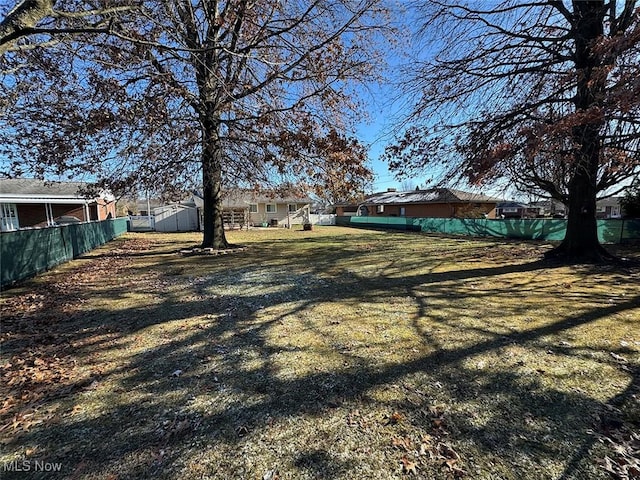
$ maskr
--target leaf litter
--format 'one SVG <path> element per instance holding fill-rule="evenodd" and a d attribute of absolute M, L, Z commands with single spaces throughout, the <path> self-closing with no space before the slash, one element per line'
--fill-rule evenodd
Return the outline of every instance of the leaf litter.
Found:
<path fill-rule="evenodd" d="M 569 317 L 576 310 L 597 302 L 606 286 L 607 272 L 597 272 L 597 283 L 573 269 L 502 275 L 498 290 L 493 277 L 474 276 L 472 285 L 447 273 L 511 262 L 513 247 L 525 254 L 519 261 L 535 260 L 542 250 L 539 245 L 508 245 L 411 236 L 406 245 L 378 233 L 339 230 L 342 251 L 333 234 L 319 230 L 308 245 L 294 232 L 281 232 L 290 255 L 284 256 L 264 238 L 250 233 L 240 241 L 255 244 L 244 254 L 222 259 L 172 256 L 177 242 L 188 243 L 184 236 L 132 235 L 14 290 L 3 298 L 3 358 L 0 372 L 9 394 L 2 404 L 0 435 L 9 453 L 1 459 L 42 458 L 93 452 L 72 466 L 73 478 L 280 478 L 353 478 L 356 470 L 362 478 L 478 478 L 495 473 L 503 478 L 555 478 L 581 436 L 584 420 L 554 417 L 557 407 L 585 412 L 606 411 L 604 400 L 615 395 L 638 363 L 638 338 L 618 333 L 608 319 L 600 320 L 608 336 L 577 326 L 570 335 L 533 343 L 495 341 L 496 349 L 516 353 L 506 357 L 478 356 L 449 365 L 448 352 L 478 347 L 500 329 L 507 313 L 513 327 L 528 331 L 542 325 L 546 317 Z M 633 478 L 637 473 L 637 417 L 627 414 L 622 420 L 599 422 L 591 436 L 598 440 L 579 468 L 591 478 Z M 582 303 L 564 305 L 551 300 L 558 284 Z M 631 298 L 639 278 L 633 275 L 616 288 Z M 563 434 L 548 433 L 540 419 L 556 418 Z M 477 323 L 451 302 L 455 298 L 485 322 Z M 327 241 L 334 254 L 330 260 L 314 251 Z M 384 368 L 399 371 L 400 385 L 388 382 Z M 550 452 L 529 450 L 544 435 Z M 502 293 L 510 289 L 526 293 L 513 303 Z M 499 439 L 517 438 L 529 446 L 501 445 Z M 158 319 L 144 318 L 152 305 L 160 305 Z M 373 265 L 388 278 L 367 278 Z M 363 248 L 349 248 L 350 240 L 361 236 Z M 617 314 L 617 323 L 634 317 L 632 312 Z M 430 269 L 431 254 L 438 259 L 437 273 Z M 527 312 L 526 322 L 519 326 L 521 308 Z M 582 377 L 579 388 L 567 378 Z M 484 300 L 484 291 L 492 292 L 491 303 Z M 601 386 L 603 375 L 611 379 L 609 386 Z M 417 250 L 423 257 L 412 264 Z M 430 362 L 417 363 L 423 354 Z M 531 371 L 540 379 L 530 382 Z M 562 371 L 555 360 L 562 356 Z M 492 256 L 482 257 L 488 246 Z M 519 397 L 504 393 L 515 389 Z"/>

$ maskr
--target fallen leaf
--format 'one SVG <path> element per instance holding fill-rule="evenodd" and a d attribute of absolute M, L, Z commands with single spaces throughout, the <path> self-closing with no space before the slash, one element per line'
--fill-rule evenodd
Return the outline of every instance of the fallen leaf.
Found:
<path fill-rule="evenodd" d="M 460 457 L 454 449 L 450 446 L 444 443 L 440 443 L 438 446 L 438 449 L 441 455 L 447 459 L 452 459 L 457 461 L 461 458 Z"/>
<path fill-rule="evenodd" d="M 417 467 L 416 463 L 411 461 L 406 457 L 402 457 L 401 461 L 402 463 L 402 469 L 403 473 L 417 475 Z"/>
<path fill-rule="evenodd" d="M 446 464 L 449 469 L 449 470 L 453 471 L 454 467 L 455 468 L 458 461 L 455 459 L 449 458 L 451 459 L 446 459 L 444 463 Z"/>
<path fill-rule="evenodd" d="M 440 418 L 435 418 L 437 419 L 433 419 L 433 425 L 437 428 L 442 428 L 442 427 L 444 424 L 444 420 Z"/>
<path fill-rule="evenodd" d="M 400 413 L 396 411 L 389 417 L 386 424 L 388 425 L 392 425 L 400 423 L 403 419 L 403 417 Z"/>
<path fill-rule="evenodd" d="M 392 445 L 396 448 L 403 449 L 406 451 L 411 451 L 412 449 L 412 443 L 410 439 L 408 438 L 399 438 L 397 437 L 392 439 Z"/>

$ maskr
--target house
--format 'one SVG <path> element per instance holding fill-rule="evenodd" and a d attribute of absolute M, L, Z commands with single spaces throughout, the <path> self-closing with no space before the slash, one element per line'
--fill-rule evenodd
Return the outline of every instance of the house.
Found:
<path fill-rule="evenodd" d="M 225 228 L 236 229 L 251 226 L 278 226 L 282 227 L 309 222 L 310 207 L 314 200 L 306 196 L 289 195 L 285 196 L 279 196 L 271 192 L 263 192 L 257 193 L 251 190 L 236 189 L 225 192 L 223 199 L 223 217 Z M 203 200 L 201 195 L 196 193 L 192 198 L 202 213 Z M 200 217 L 200 226 L 204 220 Z"/>
<path fill-rule="evenodd" d="M 500 199 L 481 194 L 477 194 L 449 188 L 435 188 L 431 189 L 399 192 L 393 189 L 367 196 L 358 205 L 348 204 L 336 204 L 336 215 L 341 216 L 359 215 L 364 216 L 386 216 L 434 218 L 465 218 L 480 217 L 495 218 L 496 206 Z"/>
<path fill-rule="evenodd" d="M 536 205 L 523 203 L 514 201 L 505 201 L 497 204 L 496 209 L 496 218 L 501 218 L 505 219 L 512 218 L 517 218 L 521 219 L 528 218 L 536 218 L 541 216 L 541 207 Z"/>
<path fill-rule="evenodd" d="M 611 197 L 599 200 L 598 200 L 596 204 L 596 217 L 599 219 L 611 219 L 622 218 L 622 210 L 621 201 L 623 197 Z"/>
<path fill-rule="evenodd" d="M 62 216 L 65 222 L 101 220 L 116 217 L 115 199 L 109 191 L 102 191 L 95 197 L 81 193 L 91 184 L 80 182 L 56 182 L 22 178 L 16 179 L 0 179 L 0 219 L 1 231 L 12 231 L 20 228 L 52 226 L 60 223 Z"/>
<path fill-rule="evenodd" d="M 529 207 L 534 207 L 538 209 L 538 218 L 565 218 L 567 210 L 566 206 L 561 202 L 557 200 L 553 199 L 545 200 L 534 202 L 529 203 Z"/>

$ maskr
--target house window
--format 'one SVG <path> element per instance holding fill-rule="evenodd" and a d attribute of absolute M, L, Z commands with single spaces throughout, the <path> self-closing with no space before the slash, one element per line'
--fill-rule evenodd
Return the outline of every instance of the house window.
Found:
<path fill-rule="evenodd" d="M 275 204 L 266 204 L 266 213 L 276 213 L 277 209 Z"/>
<path fill-rule="evenodd" d="M 400 207 L 400 216 L 406 216 L 406 208 L 404 207 Z"/>
<path fill-rule="evenodd" d="M 384 205 L 377 205 L 376 210 L 377 213 L 383 213 L 384 211 Z"/>
<path fill-rule="evenodd" d="M 292 213 L 296 212 L 298 208 L 297 209 L 297 204 L 288 204 L 288 212 Z"/>
<path fill-rule="evenodd" d="M 257 213 L 258 211 L 258 205 L 256 204 L 249 204 L 249 212 L 252 213 Z"/>
<path fill-rule="evenodd" d="M 13 231 L 19 228 L 16 205 L 14 204 L 3 203 L 1 204 L 0 214 L 1 226 L 0 231 Z"/>

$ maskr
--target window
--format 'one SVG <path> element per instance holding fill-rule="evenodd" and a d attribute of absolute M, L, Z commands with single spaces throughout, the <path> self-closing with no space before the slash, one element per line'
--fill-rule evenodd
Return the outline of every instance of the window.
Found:
<path fill-rule="evenodd" d="M 376 210 L 377 213 L 383 213 L 384 211 L 384 205 L 377 205 Z"/>
<path fill-rule="evenodd" d="M 258 205 L 256 204 L 249 204 L 249 212 L 252 213 L 257 213 L 258 211 Z"/>
<path fill-rule="evenodd" d="M 295 204 L 288 204 L 288 212 L 293 213 L 297 211 L 297 205 Z"/>
<path fill-rule="evenodd" d="M 400 216 L 406 216 L 406 208 L 404 207 L 400 207 Z"/>
<path fill-rule="evenodd" d="M 266 213 L 276 213 L 277 209 L 275 204 L 266 204 Z"/>
<path fill-rule="evenodd" d="M 0 211 L 0 221 L 1 219 L 0 228 L 1 231 L 13 231 L 19 228 L 16 205 L 14 204 L 2 203 Z"/>

